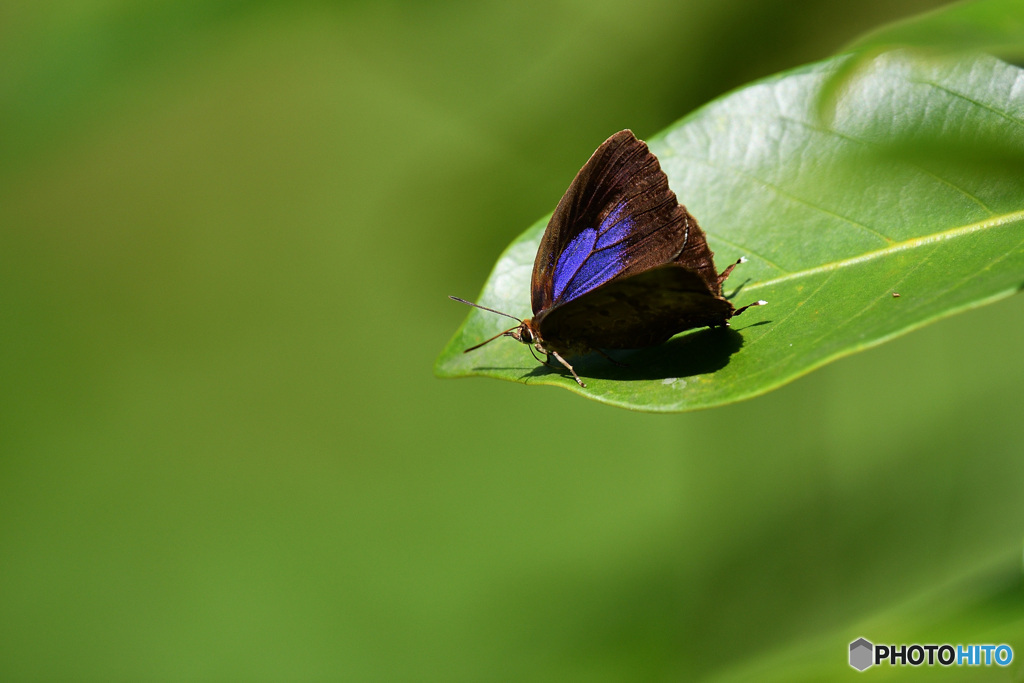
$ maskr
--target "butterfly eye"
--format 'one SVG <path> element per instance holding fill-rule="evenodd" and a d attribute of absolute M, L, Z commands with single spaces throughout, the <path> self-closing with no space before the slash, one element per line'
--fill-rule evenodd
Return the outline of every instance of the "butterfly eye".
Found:
<path fill-rule="evenodd" d="M 521 325 L 508 331 L 508 334 L 514 338 L 515 340 L 529 345 L 533 340 L 533 336 L 529 328 L 525 325 Z"/>

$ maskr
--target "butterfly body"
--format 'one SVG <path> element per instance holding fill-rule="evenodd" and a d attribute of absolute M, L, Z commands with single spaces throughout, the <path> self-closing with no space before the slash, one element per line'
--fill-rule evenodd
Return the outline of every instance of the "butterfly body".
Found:
<path fill-rule="evenodd" d="M 570 370 L 580 386 L 586 386 L 564 358 L 605 349 L 643 348 L 660 344 L 684 330 L 707 326 L 723 326 L 748 307 L 737 310 L 722 296 L 721 285 L 736 263 L 718 275 L 703 231 L 685 208 L 679 204 L 656 157 L 629 130 L 621 131 L 607 139 L 584 165 L 557 206 L 538 248 L 531 283 L 533 317 L 496 336 L 509 336 L 553 357 Z"/>

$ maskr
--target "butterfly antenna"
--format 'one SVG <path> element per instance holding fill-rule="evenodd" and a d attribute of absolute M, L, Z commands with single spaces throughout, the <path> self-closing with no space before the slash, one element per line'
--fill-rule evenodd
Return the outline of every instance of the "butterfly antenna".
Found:
<path fill-rule="evenodd" d="M 745 257 L 740 257 L 737 261 L 733 263 L 724 270 L 718 277 L 718 283 L 720 287 L 731 273 L 736 266 L 746 262 L 749 260 Z"/>
<path fill-rule="evenodd" d="M 507 335 L 514 330 L 518 329 L 518 326 L 517 326 L 501 332 L 485 341 L 464 350 L 464 354 L 474 350 L 475 350 L 492 341 L 502 336 Z"/>
<path fill-rule="evenodd" d="M 735 317 L 739 315 L 749 308 L 757 306 L 762 306 L 767 304 L 768 302 L 764 300 L 759 300 L 757 301 L 746 305 L 738 309 L 734 312 L 732 317 Z"/>
<path fill-rule="evenodd" d="M 493 309 L 453 296 L 449 295 L 449 298 L 458 302 L 474 307 L 510 318 L 522 323 L 522 320 L 509 314 Z"/>

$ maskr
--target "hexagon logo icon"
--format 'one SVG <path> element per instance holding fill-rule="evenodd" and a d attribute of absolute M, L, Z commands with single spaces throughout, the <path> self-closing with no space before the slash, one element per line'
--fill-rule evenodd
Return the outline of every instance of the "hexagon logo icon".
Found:
<path fill-rule="evenodd" d="M 873 644 L 862 637 L 850 643 L 849 650 L 849 665 L 859 671 L 863 671 L 873 665 Z"/>

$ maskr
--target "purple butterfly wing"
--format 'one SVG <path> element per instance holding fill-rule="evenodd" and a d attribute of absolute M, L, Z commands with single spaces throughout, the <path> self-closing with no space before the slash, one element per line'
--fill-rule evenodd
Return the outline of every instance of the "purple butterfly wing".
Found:
<path fill-rule="evenodd" d="M 535 315 L 575 299 L 616 278 L 624 278 L 674 261 L 697 272 L 715 295 L 719 294 L 712 256 L 696 220 L 679 204 L 657 159 L 628 129 L 612 136 L 601 145 L 579 172 L 559 203 L 543 236 L 534 265 L 531 293 Z"/>

